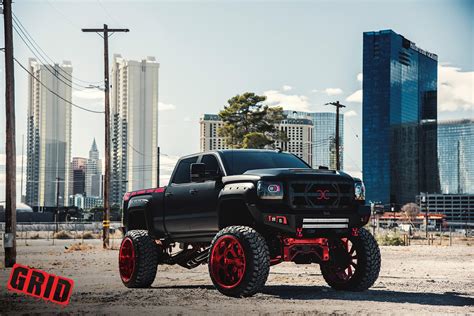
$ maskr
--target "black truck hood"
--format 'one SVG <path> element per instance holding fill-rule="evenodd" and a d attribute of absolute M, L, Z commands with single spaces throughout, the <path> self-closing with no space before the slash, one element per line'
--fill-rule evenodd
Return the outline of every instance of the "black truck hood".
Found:
<path fill-rule="evenodd" d="M 318 178 L 331 179 L 336 179 L 348 181 L 352 181 L 356 180 L 349 175 L 341 171 L 321 169 L 297 168 L 276 168 L 272 169 L 263 169 L 247 170 L 244 174 L 240 175 L 227 176 L 222 179 L 224 183 L 237 182 L 257 181 L 261 179 L 274 178 L 283 180 L 288 179 L 300 179 L 302 180 Z"/>

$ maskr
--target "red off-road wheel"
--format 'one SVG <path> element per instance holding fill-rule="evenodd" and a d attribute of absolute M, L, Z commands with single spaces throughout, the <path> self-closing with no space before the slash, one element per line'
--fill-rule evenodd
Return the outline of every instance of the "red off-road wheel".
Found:
<path fill-rule="evenodd" d="M 352 236 L 348 238 L 330 240 L 329 246 L 330 262 L 321 264 L 321 272 L 328 285 L 337 290 L 360 291 L 366 290 L 374 284 L 378 277 L 380 270 L 381 260 L 380 251 L 377 243 L 373 236 L 366 229 L 360 228 L 357 236 Z"/>
<path fill-rule="evenodd" d="M 159 255 L 159 250 L 153 239 L 149 236 L 147 231 L 143 230 L 130 230 L 123 238 L 119 252 L 119 270 L 121 279 L 124 285 L 130 288 L 141 288 L 151 286 L 155 278 L 157 270 Z"/>
<path fill-rule="evenodd" d="M 269 273 L 270 261 L 269 250 L 264 238 L 252 228 L 243 226 L 231 226 L 225 228 L 218 233 L 212 241 L 209 259 L 209 271 L 211 279 L 216 288 L 222 293 L 228 296 L 238 297 L 245 296 L 252 296 L 263 287 L 267 279 Z"/>

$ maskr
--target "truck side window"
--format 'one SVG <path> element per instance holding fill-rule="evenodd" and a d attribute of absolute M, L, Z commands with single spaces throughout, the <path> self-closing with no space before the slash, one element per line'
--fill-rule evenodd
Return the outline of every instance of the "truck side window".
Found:
<path fill-rule="evenodd" d="M 206 174 L 210 175 L 211 176 L 216 176 L 220 174 L 220 170 L 218 162 L 215 156 L 213 155 L 204 155 L 201 160 L 201 163 L 204 163 L 206 166 Z"/>
<path fill-rule="evenodd" d="M 192 158 L 187 158 L 180 161 L 175 173 L 172 183 L 178 184 L 189 183 L 190 183 L 190 166 L 191 164 L 196 162 L 197 161 L 197 157 L 190 157 Z"/>

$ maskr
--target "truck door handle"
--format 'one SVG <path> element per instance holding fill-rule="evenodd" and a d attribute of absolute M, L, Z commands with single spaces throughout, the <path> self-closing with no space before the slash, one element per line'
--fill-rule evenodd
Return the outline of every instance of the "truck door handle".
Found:
<path fill-rule="evenodd" d="M 174 194 L 170 192 L 166 192 L 165 195 L 165 197 L 170 197 Z"/>
<path fill-rule="evenodd" d="M 198 190 L 194 189 L 190 189 L 189 192 L 191 195 L 196 195 L 194 194 L 198 193 Z"/>

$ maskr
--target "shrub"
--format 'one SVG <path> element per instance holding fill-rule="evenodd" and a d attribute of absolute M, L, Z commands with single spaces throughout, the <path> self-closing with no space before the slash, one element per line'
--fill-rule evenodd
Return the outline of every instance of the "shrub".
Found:
<path fill-rule="evenodd" d="M 68 232 L 63 230 L 61 231 L 60 231 L 54 234 L 54 238 L 57 239 L 73 239 L 73 236 Z"/>
<path fill-rule="evenodd" d="M 94 246 L 90 245 L 81 243 L 75 243 L 66 248 L 65 252 L 82 251 L 86 251 L 94 248 L 92 247 Z"/>
<path fill-rule="evenodd" d="M 404 242 L 403 238 L 400 236 L 396 235 L 390 236 L 392 235 L 385 235 L 383 236 L 378 236 L 377 239 L 377 243 L 378 241 L 379 245 L 386 246 L 401 246 L 405 245 Z"/>
<path fill-rule="evenodd" d="M 96 234 L 91 233 L 93 232 L 85 232 L 84 234 L 83 232 L 82 239 L 97 239 L 100 237 Z"/>
<path fill-rule="evenodd" d="M 39 233 L 33 235 L 32 236 L 31 234 L 30 239 L 40 239 L 41 237 L 40 238 Z"/>

